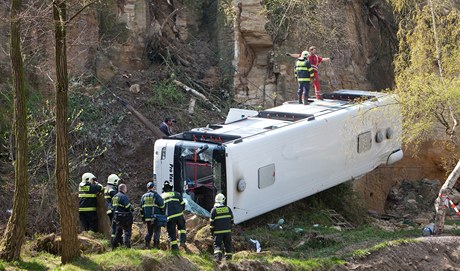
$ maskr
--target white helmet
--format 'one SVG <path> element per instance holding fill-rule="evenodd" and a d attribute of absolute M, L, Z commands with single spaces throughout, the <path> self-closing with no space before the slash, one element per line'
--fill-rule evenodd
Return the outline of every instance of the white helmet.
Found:
<path fill-rule="evenodd" d="M 91 173 L 84 173 L 82 176 L 82 182 L 88 182 L 93 179 L 98 179 Z"/>
<path fill-rule="evenodd" d="M 116 185 L 115 186 L 119 184 L 117 183 L 121 180 L 120 179 L 116 174 L 111 174 L 110 176 L 109 174 L 108 181 L 107 183 L 112 185 Z"/>
<path fill-rule="evenodd" d="M 215 200 L 216 203 L 220 203 L 223 204 L 225 202 L 226 198 L 222 193 L 220 193 L 216 195 Z"/>
<path fill-rule="evenodd" d="M 308 51 L 302 51 L 301 56 L 301 58 L 308 58 L 310 54 Z"/>

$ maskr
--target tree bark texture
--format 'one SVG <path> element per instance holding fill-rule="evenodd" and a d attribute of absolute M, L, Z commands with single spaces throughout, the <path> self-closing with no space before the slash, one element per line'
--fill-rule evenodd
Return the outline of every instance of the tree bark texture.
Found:
<path fill-rule="evenodd" d="M 29 186 L 27 165 L 28 163 L 28 146 L 26 110 L 26 101 L 23 63 L 20 39 L 20 11 L 22 0 L 12 0 L 10 14 L 10 46 L 11 68 L 13 77 L 14 99 L 14 119 L 15 151 L 14 163 L 15 175 L 15 188 L 12 214 L 8 222 L 7 227 L 4 233 L 0 248 L 0 258 L 8 261 L 19 260 L 21 249 L 24 242 L 26 223 L 28 208 L 28 196 Z"/>
<path fill-rule="evenodd" d="M 98 226 L 98 232 L 102 233 L 104 236 L 110 240 L 111 236 L 111 225 L 110 220 L 106 212 L 107 210 L 106 205 L 106 201 L 103 193 L 98 193 L 97 196 L 97 206 Z"/>
<path fill-rule="evenodd" d="M 58 204 L 62 234 L 62 243 L 61 260 L 63 264 L 73 261 L 80 256 L 80 244 L 78 238 L 77 208 L 71 195 L 69 179 L 68 154 L 68 128 L 67 117 L 68 95 L 68 76 L 66 46 L 66 21 L 67 17 L 65 0 L 60 1 L 53 0 L 53 17 L 55 25 L 55 50 L 56 72 L 56 167 L 55 169 Z"/>
<path fill-rule="evenodd" d="M 449 176 L 446 181 L 441 188 L 439 192 L 439 197 L 436 199 L 435 204 L 436 213 L 435 222 L 435 233 L 438 235 L 444 232 L 444 225 L 446 210 L 449 206 L 449 200 L 448 198 L 451 193 L 450 192 L 459 178 L 460 178 L 460 159 L 456 166 Z"/>

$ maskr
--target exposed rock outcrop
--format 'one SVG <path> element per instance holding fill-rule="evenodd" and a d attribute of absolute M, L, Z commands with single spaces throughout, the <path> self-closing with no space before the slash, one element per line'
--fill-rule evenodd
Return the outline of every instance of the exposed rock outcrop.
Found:
<path fill-rule="evenodd" d="M 394 34 L 395 30 L 391 27 L 393 19 L 391 15 L 384 15 L 380 5 L 371 1 L 354 1 L 341 1 L 340 5 L 326 1 L 321 1 L 314 5 L 312 14 L 302 14 L 302 16 L 311 16 L 312 27 L 305 29 L 305 25 L 293 23 L 290 27 L 285 40 L 274 42 L 272 37 L 268 34 L 266 27 L 269 22 L 264 7 L 260 1 L 233 1 L 236 10 L 235 35 L 235 96 L 239 101 L 254 105 L 260 104 L 270 106 L 283 101 L 295 98 L 297 86 L 293 76 L 294 62 L 291 58 L 283 56 L 285 52 L 294 49 L 299 53 L 314 44 L 318 49 L 320 55 L 325 57 L 334 56 L 334 61 L 320 64 L 320 80 L 323 91 L 327 92 L 342 88 L 349 89 L 377 90 L 389 87 L 393 85 L 392 65 Z M 285 16 L 291 16 L 291 10 L 285 9 Z"/>

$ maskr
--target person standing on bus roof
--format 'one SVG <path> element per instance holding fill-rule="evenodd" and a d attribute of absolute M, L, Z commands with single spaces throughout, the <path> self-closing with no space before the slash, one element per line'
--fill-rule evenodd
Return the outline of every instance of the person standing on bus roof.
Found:
<path fill-rule="evenodd" d="M 169 182 L 170 181 L 165 181 L 162 188 L 162 192 L 161 196 L 164 200 L 165 206 L 165 213 L 167 217 L 167 230 L 172 250 L 179 250 L 177 238 L 176 227 L 179 233 L 180 239 L 180 246 L 186 248 L 186 229 L 185 220 L 183 214 L 185 207 L 185 203 L 180 193 L 175 191 L 172 191 L 173 187 Z"/>
<path fill-rule="evenodd" d="M 165 121 L 161 123 L 159 129 L 167 136 L 171 136 L 172 134 L 172 124 L 176 122 L 175 119 L 169 118 L 167 117 L 163 120 Z"/>
<path fill-rule="evenodd" d="M 310 54 L 308 58 L 311 65 L 314 70 L 314 74 L 313 87 L 314 85 L 316 99 L 322 99 L 321 95 L 319 79 L 318 72 L 318 68 L 319 64 L 323 61 L 329 61 L 333 60 L 333 57 L 327 58 L 323 58 L 320 56 L 316 54 L 316 47 L 314 46 L 310 46 L 308 50 Z"/>
<path fill-rule="evenodd" d="M 299 104 L 302 104 L 302 93 L 303 95 L 303 104 L 309 104 L 308 100 L 310 85 L 310 83 L 314 76 L 314 72 L 312 67 L 308 59 L 309 53 L 308 51 L 303 51 L 300 56 L 297 60 L 295 66 L 295 71 L 294 69 L 295 77 L 298 82 L 298 92 L 297 92 Z"/>

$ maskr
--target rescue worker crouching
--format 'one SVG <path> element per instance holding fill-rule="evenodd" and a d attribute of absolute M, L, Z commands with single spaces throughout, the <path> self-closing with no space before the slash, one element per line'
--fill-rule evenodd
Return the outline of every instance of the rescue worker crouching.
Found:
<path fill-rule="evenodd" d="M 127 186 L 124 184 L 120 184 L 118 188 L 119 192 L 115 194 L 112 200 L 112 204 L 114 213 L 113 221 L 116 225 L 115 237 L 112 242 L 112 248 L 114 249 L 121 245 L 122 241 L 127 248 L 131 248 L 131 241 L 133 218 L 133 208 L 130 203 L 129 199 L 126 195 L 127 190 Z"/>
<path fill-rule="evenodd" d="M 164 208 L 165 206 L 163 198 L 155 191 L 155 186 L 153 182 L 148 182 L 147 187 L 148 191 L 141 197 L 140 207 L 141 205 L 141 215 L 142 219 L 147 225 L 147 233 L 145 237 L 145 242 L 146 248 L 150 248 L 150 243 L 153 234 L 153 247 L 159 250 L 160 239 L 161 227 L 167 225 L 167 219 L 164 213 Z"/>
<path fill-rule="evenodd" d="M 165 181 L 162 188 L 162 192 L 161 196 L 164 200 L 165 206 L 165 213 L 167 217 L 167 230 L 172 251 L 173 250 L 179 250 L 177 238 L 176 226 L 180 236 L 180 245 L 186 249 L 186 235 L 185 220 L 183 214 L 185 207 L 185 203 L 180 193 L 172 191 L 173 186 L 168 182 L 170 181 Z"/>
<path fill-rule="evenodd" d="M 106 202 L 107 214 L 109 218 L 111 226 L 111 238 L 112 242 L 115 236 L 116 226 L 113 222 L 113 213 L 112 200 L 114 196 L 118 193 L 118 185 L 120 181 L 120 178 L 115 174 L 111 174 L 108 178 L 107 185 L 105 188 L 104 193 Z"/>
<path fill-rule="evenodd" d="M 219 263 L 222 259 L 222 248 L 225 247 L 225 254 L 226 260 L 231 260 L 232 256 L 232 236 L 231 236 L 233 220 L 233 214 L 230 208 L 224 204 L 226 198 L 222 193 L 218 193 L 215 198 L 215 203 L 213 208 L 210 213 L 210 228 L 211 234 L 213 238 L 214 256 L 215 260 Z"/>
<path fill-rule="evenodd" d="M 97 232 L 98 228 L 97 208 L 97 194 L 103 191 L 103 186 L 97 182 L 97 178 L 91 173 L 84 173 L 82 176 L 82 180 L 79 186 L 79 218 L 85 232 L 89 230 Z"/>

